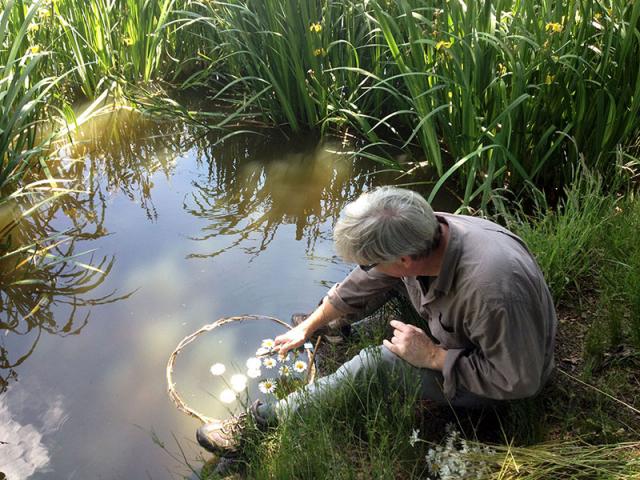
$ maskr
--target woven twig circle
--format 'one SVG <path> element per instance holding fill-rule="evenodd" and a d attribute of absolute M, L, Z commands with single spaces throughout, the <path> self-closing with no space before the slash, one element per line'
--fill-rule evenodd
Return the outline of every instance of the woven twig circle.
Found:
<path fill-rule="evenodd" d="M 292 328 L 290 325 L 279 319 L 273 317 L 261 315 L 245 315 L 241 316 L 237 316 L 221 318 L 210 324 L 205 325 L 198 330 L 182 339 L 170 356 L 166 368 L 166 375 L 169 397 L 179 410 L 199 420 L 203 423 L 207 423 L 220 420 L 205 415 L 188 406 L 178 392 L 175 384 L 173 380 L 173 370 L 176 359 L 181 350 L 192 342 L 203 333 L 211 331 L 223 325 L 234 322 L 245 321 L 268 320 L 276 323 L 288 329 Z M 312 352 L 307 350 L 309 369 L 307 377 L 307 383 L 311 383 L 315 379 L 316 371 L 314 362 L 315 351 L 319 345 L 317 344 Z"/>

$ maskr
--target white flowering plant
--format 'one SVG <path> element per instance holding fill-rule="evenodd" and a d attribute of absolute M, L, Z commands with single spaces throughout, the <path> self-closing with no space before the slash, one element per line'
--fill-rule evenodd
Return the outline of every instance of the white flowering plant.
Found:
<path fill-rule="evenodd" d="M 229 380 L 225 379 L 226 387 L 217 397 L 224 403 L 231 403 L 238 399 L 238 394 L 246 389 L 249 381 L 256 381 L 260 392 L 266 395 L 272 395 L 278 400 L 307 384 L 308 366 L 305 354 L 313 349 L 313 344 L 305 343 L 302 350 L 295 350 L 282 357 L 274 350 L 275 343 L 273 339 L 268 338 L 262 341 L 254 356 L 247 359 L 245 363 L 246 369 L 246 375 L 237 373 L 231 376 Z M 210 368 L 210 373 L 215 376 L 221 376 L 228 370 L 223 363 L 215 363 Z"/>
<path fill-rule="evenodd" d="M 443 444 L 433 446 L 427 451 L 426 459 L 429 475 L 428 480 L 466 480 L 487 478 L 492 472 L 490 465 L 485 460 L 496 454 L 489 446 L 473 444 L 462 438 L 460 432 L 451 424 L 447 424 L 446 429 L 447 434 Z M 419 442 L 427 442 L 419 438 L 419 430 L 414 429 L 409 439 L 409 444 L 413 447 Z"/>

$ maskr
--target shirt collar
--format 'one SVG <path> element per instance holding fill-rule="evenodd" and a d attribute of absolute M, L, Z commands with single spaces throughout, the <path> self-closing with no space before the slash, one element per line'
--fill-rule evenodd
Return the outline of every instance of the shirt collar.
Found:
<path fill-rule="evenodd" d="M 439 275 L 435 279 L 430 288 L 429 297 L 442 296 L 447 294 L 450 290 L 454 281 L 457 268 L 462 252 L 462 244 L 461 233 L 454 222 L 449 221 L 451 217 L 447 218 L 443 215 L 439 214 L 436 216 L 439 222 L 444 223 L 449 227 L 449 236 L 447 245 L 445 250 L 441 268 Z M 428 298 L 427 301 L 433 300 L 435 298 Z"/>

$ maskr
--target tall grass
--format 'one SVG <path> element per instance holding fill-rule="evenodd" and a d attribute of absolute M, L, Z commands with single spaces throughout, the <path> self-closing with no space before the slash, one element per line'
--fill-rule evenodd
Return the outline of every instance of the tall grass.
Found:
<path fill-rule="evenodd" d="M 637 120 L 640 104 L 640 4 L 617 0 L 607 3 L 591 0 L 576 0 L 565 3 L 500 1 L 453 2 L 406 0 L 391 3 L 379 0 L 310 2 L 231 0 L 225 3 L 202 3 L 190 13 L 191 21 L 217 30 L 207 50 L 216 52 L 217 60 L 209 66 L 211 78 L 228 78 L 228 87 L 246 91 L 245 101 L 254 104 L 275 123 L 285 122 L 295 130 L 320 127 L 350 127 L 372 143 L 415 153 L 414 172 L 427 168 L 438 176 L 432 197 L 444 186 L 453 185 L 463 190 L 463 204 L 487 207 L 494 200 L 496 188 L 521 189 L 530 181 L 554 187 L 568 180 L 581 155 L 608 170 L 618 145 L 630 145 L 638 135 Z"/>
<path fill-rule="evenodd" d="M 601 266 L 606 255 L 602 241 L 610 225 L 616 203 L 616 197 L 607 195 L 604 189 L 602 175 L 581 165 L 575 172 L 571 184 L 565 189 L 563 198 L 555 209 L 548 205 L 543 194 L 538 191 L 535 195 L 538 202 L 535 207 L 534 213 L 530 215 L 511 213 L 510 225 L 525 241 L 535 255 L 542 270 L 553 297 L 558 304 L 572 298 L 574 293 L 585 288 L 592 289 L 598 274 L 597 267 Z"/>
<path fill-rule="evenodd" d="M 640 3 L 620 0 L 572 0 L 568 2 L 518 2 L 514 0 L 447 2 L 437 0 L 357 1 L 230 0 L 222 3 L 193 0 L 91 0 L 45 0 L 30 6 L 20 0 L 3 3 L 4 11 L 12 11 L 6 37 L 49 55 L 29 74 L 35 85 L 41 78 L 68 76 L 57 94 L 68 100 L 78 92 L 95 99 L 106 89 L 126 90 L 131 82 L 149 83 L 155 79 L 182 80 L 185 86 L 204 85 L 216 98 L 229 100 L 238 113 L 253 109 L 272 125 L 286 125 L 296 131 L 312 129 L 351 131 L 369 143 L 359 153 L 419 175 L 408 180 L 423 181 L 425 176 L 436 175 L 431 200 L 445 187 L 460 190 L 463 205 L 486 209 L 499 200 L 496 191 L 506 187 L 519 192 L 530 182 L 553 188 L 567 182 L 581 155 L 592 166 L 596 165 L 610 175 L 616 148 L 633 144 L 639 133 L 636 121 L 640 110 Z M 221 126 L 243 120 L 236 114 L 222 120 L 215 116 L 207 117 Z M 393 153 L 408 155 L 411 162 L 401 165 L 392 158 Z"/>
<path fill-rule="evenodd" d="M 321 401 L 309 398 L 302 408 L 266 435 L 254 431 L 249 437 L 245 450 L 250 478 L 279 479 L 300 478 L 327 479 L 331 478 L 356 479 L 364 471 L 371 478 L 407 478 L 416 473 L 416 464 L 410 460 L 412 455 L 408 442 L 412 426 L 417 421 L 415 405 L 417 390 L 409 386 L 406 392 L 390 391 L 387 383 L 373 373 L 371 377 L 359 377 L 346 382 L 340 389 Z"/>
<path fill-rule="evenodd" d="M 46 146 L 46 142 L 38 138 L 37 126 L 43 121 L 43 108 L 56 79 L 49 77 L 39 78 L 36 74 L 46 53 L 30 45 L 27 36 L 28 27 L 38 10 L 35 4 L 23 13 L 13 8 L 13 1 L 9 1 L 0 18 L 0 44 L 7 47 L 0 49 L 0 106 L 2 113 L 0 120 L 0 193 L 6 194 L 17 188 L 17 182 L 21 180 L 32 159 L 38 156 Z"/>

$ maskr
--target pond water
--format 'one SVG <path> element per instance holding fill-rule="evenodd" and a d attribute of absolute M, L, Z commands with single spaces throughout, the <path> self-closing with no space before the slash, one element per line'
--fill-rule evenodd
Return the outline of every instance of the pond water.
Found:
<path fill-rule="evenodd" d="M 58 174 L 81 180 L 83 193 L 68 196 L 45 208 L 22 233 L 34 239 L 46 232 L 74 230 L 64 248 L 67 253 L 80 254 L 75 260 L 101 268 L 105 275 L 78 264 L 61 263 L 49 273 L 57 279 L 55 288 L 42 297 L 23 288 L 2 293 L 0 316 L 5 327 L 1 340 L 0 443 L 0 470 L 10 479 L 90 479 L 182 478 L 190 474 L 181 458 L 180 448 L 197 469 L 202 452 L 193 441 L 198 421 L 178 411 L 166 394 L 165 367 L 170 354 L 182 338 L 221 317 L 254 313 L 274 316 L 287 321 L 293 312 L 310 311 L 331 284 L 341 279 L 351 268 L 333 256 L 331 229 L 345 203 L 378 184 L 401 183 L 395 174 L 374 174 L 374 165 L 353 165 L 348 157 L 335 153 L 341 146 L 312 139 L 289 140 L 282 136 L 237 136 L 217 145 L 211 138 L 178 122 L 153 122 L 128 115 L 104 116 L 76 134 L 74 145 L 63 147 Z M 209 374 L 211 364 L 225 363 L 228 375 L 240 370 L 264 338 L 276 336 L 283 328 L 266 321 L 228 326 L 200 337 L 179 356 L 174 375 L 178 389 L 190 405 L 209 416 L 224 416 L 235 404 L 223 404 L 218 398 L 226 379 Z"/>

